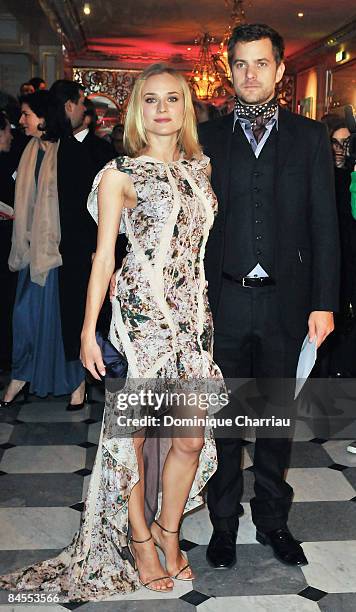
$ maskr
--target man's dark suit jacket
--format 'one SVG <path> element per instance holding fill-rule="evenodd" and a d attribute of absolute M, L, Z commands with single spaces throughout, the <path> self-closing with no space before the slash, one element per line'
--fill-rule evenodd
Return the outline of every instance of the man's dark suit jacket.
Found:
<path fill-rule="evenodd" d="M 61 232 L 61 240 L 59 249 L 62 256 L 63 264 L 59 269 L 59 288 L 62 331 L 65 352 L 67 360 L 74 360 L 79 358 L 80 344 L 80 335 L 84 317 L 87 287 L 91 268 L 91 257 L 96 247 L 96 238 L 97 228 L 87 209 L 87 200 L 93 181 L 95 173 L 91 160 L 87 151 L 74 137 L 60 139 L 57 160 L 57 178 Z"/>
<path fill-rule="evenodd" d="M 66 358 L 71 360 L 79 358 L 80 342 L 80 337 L 84 316 L 87 288 L 91 267 L 91 257 L 96 248 L 97 227 L 87 209 L 87 200 L 95 175 L 115 156 L 115 152 L 110 144 L 93 134 L 89 132 L 83 141 L 79 142 L 73 137 L 61 140 L 58 155 L 58 189 L 61 230 L 61 239 L 60 250 L 64 264 L 59 269 L 59 284 L 62 330 Z"/>
<path fill-rule="evenodd" d="M 81 144 L 85 147 L 94 166 L 94 171 L 96 175 L 109 161 L 117 156 L 115 150 L 111 144 L 102 138 L 89 131 L 89 132 L 83 140 Z"/>
<path fill-rule="evenodd" d="M 279 108 L 276 169 L 275 200 L 277 222 L 275 248 L 275 277 L 279 303 L 281 324 L 287 333 L 296 338 L 306 333 L 309 313 L 314 310 L 337 311 L 339 291 L 339 243 L 337 214 L 335 201 L 333 169 L 330 145 L 325 127 L 320 123 Z M 199 138 L 205 154 L 210 157 L 212 168 L 212 185 L 218 199 L 219 211 L 207 244 L 205 260 L 206 275 L 209 285 L 209 299 L 214 318 L 217 313 L 222 280 L 226 215 L 228 204 L 229 176 L 234 170 L 229 162 L 233 125 L 233 113 L 216 120 L 201 124 L 199 128 Z"/>

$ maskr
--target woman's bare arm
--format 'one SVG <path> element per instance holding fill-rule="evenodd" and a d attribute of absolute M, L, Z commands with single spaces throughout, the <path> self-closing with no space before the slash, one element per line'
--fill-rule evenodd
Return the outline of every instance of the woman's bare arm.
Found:
<path fill-rule="evenodd" d="M 99 213 L 97 247 L 93 260 L 87 295 L 85 317 L 81 337 L 81 358 L 84 365 L 96 379 L 100 380 L 97 370 L 102 376 L 106 373 L 100 350 L 95 339 L 95 331 L 98 316 L 105 297 L 109 282 L 115 266 L 115 246 L 121 218 L 122 210 L 132 187 L 128 176 L 113 169 L 108 169 L 103 174 L 98 190 L 98 205 Z"/>

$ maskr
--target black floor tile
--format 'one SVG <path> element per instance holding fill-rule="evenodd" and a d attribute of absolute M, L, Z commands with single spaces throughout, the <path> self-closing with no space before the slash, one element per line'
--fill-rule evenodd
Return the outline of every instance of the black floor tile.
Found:
<path fill-rule="evenodd" d="M 336 463 L 332 463 L 334 464 L 328 465 L 329 469 L 333 469 L 333 470 L 342 472 L 343 471 L 347 468 L 347 466 L 340 464 Z"/>
<path fill-rule="evenodd" d="M 315 602 L 318 602 L 327 594 L 323 591 L 310 586 L 309 586 L 304 589 L 304 590 L 297 594 L 300 595 L 300 596 Z"/>
<path fill-rule="evenodd" d="M 335 593 L 331 594 L 328 594 L 319 601 L 318 604 L 321 612 L 355 612 L 356 608 L 356 593 Z"/>
<path fill-rule="evenodd" d="M 218 571 L 211 568 L 208 564 L 205 557 L 207 546 L 198 546 L 187 554 L 193 570 L 197 577 L 194 581 L 194 589 L 212 597 L 221 597 L 232 596 L 297 594 L 308 585 L 300 567 L 289 567 L 282 564 L 275 559 L 269 547 L 263 547 L 257 544 L 245 544 L 237 547 L 237 564 L 228 571 Z"/>
<path fill-rule="evenodd" d="M 1 488 L 0 507 L 53 507 L 70 506 L 81 501 L 82 495 L 83 480 L 79 475 L 65 473 L 67 474 L 7 474 L 1 477 Z"/>
<path fill-rule="evenodd" d="M 180 548 L 185 552 L 187 552 L 199 545 L 195 543 L 185 539 L 181 539 L 183 540 L 180 540 Z"/>
<path fill-rule="evenodd" d="M 208 596 L 195 590 L 193 590 L 188 593 L 180 597 L 181 600 L 186 602 L 194 606 L 197 606 L 211 598 Z"/>
<path fill-rule="evenodd" d="M 298 539 L 304 542 L 313 541 L 315 542 L 329 540 L 334 541 L 351 540 L 355 539 L 356 511 L 356 504 L 353 504 L 348 501 L 336 501 L 324 502 L 293 502 L 289 516 L 288 524 L 294 536 Z"/>
<path fill-rule="evenodd" d="M 88 426 L 83 423 L 43 423 L 35 423 L 31 422 L 16 426 L 9 440 L 10 443 L 17 445 L 58 445 L 79 444 L 87 441 L 88 430 Z"/>
<path fill-rule="evenodd" d="M 55 557 L 61 552 L 57 549 L 41 549 L 39 550 L 0 550 L 0 575 L 16 570 L 41 561 Z"/>

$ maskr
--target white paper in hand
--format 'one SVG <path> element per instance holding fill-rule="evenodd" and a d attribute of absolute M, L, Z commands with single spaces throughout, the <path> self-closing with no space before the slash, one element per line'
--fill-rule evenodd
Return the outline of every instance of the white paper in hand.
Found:
<path fill-rule="evenodd" d="M 301 349 L 298 362 L 296 376 L 296 383 L 295 394 L 294 399 L 296 399 L 310 374 L 315 364 L 317 355 L 317 347 L 316 336 L 312 342 L 309 342 L 309 336 L 307 335 L 304 340 Z"/>

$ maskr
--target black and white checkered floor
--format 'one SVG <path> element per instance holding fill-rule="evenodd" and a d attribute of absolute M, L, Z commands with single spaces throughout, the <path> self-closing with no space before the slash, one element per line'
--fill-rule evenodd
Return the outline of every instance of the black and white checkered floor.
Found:
<path fill-rule="evenodd" d="M 30 612 L 39 609 L 51 611 L 79 609 L 84 612 L 226 612 L 355 612 L 356 606 L 356 456 L 346 452 L 347 440 L 312 440 L 295 443 L 288 478 L 295 492 L 289 525 L 296 538 L 301 540 L 310 565 L 302 568 L 284 566 L 274 559 L 269 548 L 256 543 L 248 501 L 252 494 L 253 474 L 250 467 L 254 443 L 245 443 L 245 472 L 244 515 L 241 521 L 237 546 L 237 565 L 229 571 L 214 571 L 207 564 L 204 553 L 212 531 L 206 508 L 185 518 L 182 528 L 182 545 L 198 577 L 192 582 L 179 582 L 171 594 L 158 595 L 143 589 L 131 595 L 106 602 L 73 604 L 8 604 L 8 592 L 0 591 L 0 612 L 13 610 Z M 96 450 L 102 412 L 102 403 L 92 403 L 78 413 L 66 413 L 64 400 L 39 400 L 32 396 L 29 403 L 16 405 L 0 411 L 0 573 L 53 556 L 69 542 L 80 521 L 80 512 Z"/>

